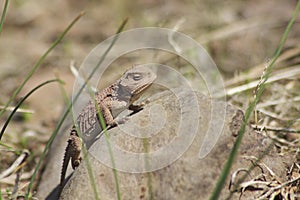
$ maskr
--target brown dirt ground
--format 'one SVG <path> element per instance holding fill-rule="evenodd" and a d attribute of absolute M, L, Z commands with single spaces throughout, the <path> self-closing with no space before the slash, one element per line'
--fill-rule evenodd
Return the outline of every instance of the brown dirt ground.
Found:
<path fill-rule="evenodd" d="M 280 0 L 272 1 L 257 0 L 251 1 L 232 0 L 228 1 L 205 0 L 195 1 L 190 0 L 176 1 L 151 0 L 139 1 L 100 1 L 52 0 L 51 2 L 26 0 L 10 1 L 3 30 L 0 36 L 0 83 L 1 89 L 0 104 L 4 105 L 29 72 L 32 67 L 57 37 L 80 11 L 85 10 L 85 14 L 66 36 L 61 44 L 56 47 L 26 85 L 17 99 L 19 99 L 39 83 L 52 78 L 57 74 L 65 81 L 66 92 L 71 95 L 74 78 L 69 68 L 70 61 L 74 60 L 78 66 L 93 47 L 114 33 L 124 18 L 129 18 L 126 29 L 150 26 L 158 27 L 173 28 L 181 19 L 185 19 L 179 30 L 203 44 L 218 66 L 224 78 L 227 89 L 258 79 L 263 72 L 265 63 L 272 57 L 279 43 L 280 39 L 297 2 L 296 0 L 284 1 Z M 33 169 L 64 107 L 64 99 L 57 84 L 53 83 L 36 92 L 26 101 L 23 107 L 35 112 L 32 114 L 18 114 L 9 125 L 1 142 L 18 150 L 27 149 L 31 152 L 30 157 L 24 168 L 24 176 L 28 178 L 21 181 L 20 186 L 21 193 L 25 191 Z M 300 130 L 299 73 L 276 81 L 266 87 L 266 90 L 260 102 L 261 106 L 258 113 L 258 125 Z M 288 74 L 290 69 L 299 67 L 300 15 L 297 19 L 284 48 L 285 57 L 276 66 L 275 71 L 283 70 L 284 74 Z M 278 140 L 278 153 L 296 156 L 300 138 L 297 134 L 281 131 L 267 133 Z M 228 97 L 228 101 L 233 104 L 245 109 L 253 95 L 252 91 L 242 91 Z M 8 168 L 17 157 L 14 153 L 4 151 L 2 146 L 0 152 L 1 156 L 0 173 Z M 14 183 L 14 177 L 0 181 L 2 195 L 6 196 L 8 190 L 12 190 Z M 1 127 L 8 115 L 0 119 Z M 1 10 L 5 4 L 1 1 Z M 268 104 L 265 108 L 263 103 Z"/>

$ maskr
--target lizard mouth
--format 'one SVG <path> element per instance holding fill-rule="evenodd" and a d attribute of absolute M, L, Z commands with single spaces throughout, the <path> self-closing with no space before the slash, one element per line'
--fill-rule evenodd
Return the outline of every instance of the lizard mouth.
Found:
<path fill-rule="evenodd" d="M 141 94 L 143 92 L 152 84 L 147 84 L 145 85 L 144 85 L 140 87 L 133 91 L 132 95 L 134 96 L 135 95 Z"/>
<path fill-rule="evenodd" d="M 144 91 L 148 88 L 149 88 L 152 83 L 151 84 L 147 84 L 140 87 L 133 91 L 131 95 L 131 102 L 133 102 L 139 98 Z"/>

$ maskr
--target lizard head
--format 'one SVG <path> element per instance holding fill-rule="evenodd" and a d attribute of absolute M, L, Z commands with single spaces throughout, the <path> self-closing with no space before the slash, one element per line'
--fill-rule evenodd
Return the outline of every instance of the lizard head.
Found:
<path fill-rule="evenodd" d="M 124 94 L 128 94 L 126 96 L 130 98 L 130 103 L 135 101 L 153 82 L 156 78 L 156 74 L 148 68 L 144 66 L 134 66 L 134 67 L 130 69 L 125 72 L 120 80 L 119 84 L 122 90 L 123 95 Z"/>

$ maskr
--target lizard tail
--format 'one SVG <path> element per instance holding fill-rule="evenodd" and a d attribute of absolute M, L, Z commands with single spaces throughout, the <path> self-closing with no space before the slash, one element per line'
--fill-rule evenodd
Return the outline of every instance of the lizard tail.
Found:
<path fill-rule="evenodd" d="M 64 155 L 62 167 L 60 179 L 59 190 L 58 197 L 59 197 L 62 191 L 64 186 L 65 178 L 67 170 L 68 165 L 71 157 L 70 153 L 69 153 L 71 149 L 71 145 L 70 140 L 68 140 L 68 144 L 65 150 L 65 154 Z"/>
<path fill-rule="evenodd" d="M 63 189 L 66 175 L 67 169 L 71 158 L 72 160 L 72 168 L 74 169 L 78 167 L 81 161 L 81 159 L 80 154 L 82 145 L 82 141 L 80 137 L 78 137 L 77 132 L 75 128 L 75 126 L 73 126 L 72 130 L 71 128 L 70 138 L 69 136 L 67 147 L 66 147 L 64 156 L 63 161 L 61 175 L 59 187 L 59 191 L 58 195 L 60 196 L 61 193 Z"/>

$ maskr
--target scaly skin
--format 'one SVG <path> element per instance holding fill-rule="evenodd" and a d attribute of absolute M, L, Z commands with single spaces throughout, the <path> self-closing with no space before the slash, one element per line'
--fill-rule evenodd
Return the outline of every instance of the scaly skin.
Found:
<path fill-rule="evenodd" d="M 141 94 L 152 84 L 156 77 L 156 76 L 150 69 L 140 66 L 135 66 L 124 73 L 122 77 L 113 84 L 101 91 L 95 94 L 95 101 L 91 101 L 87 104 L 79 115 L 76 121 L 82 137 L 88 148 L 93 142 L 95 138 L 102 130 L 99 121 L 96 106 L 95 108 L 94 102 L 96 102 L 107 126 L 113 127 L 118 124 L 115 120 L 118 114 L 127 109 L 135 111 L 140 110 L 142 105 L 133 105 L 133 102 L 138 99 Z M 82 139 L 80 138 L 75 125 L 73 125 L 65 152 L 62 168 L 59 189 L 59 196 L 62 191 L 69 161 L 71 160 L 72 168 L 75 169 L 79 166 L 82 159 L 80 155 L 82 146 Z"/>

